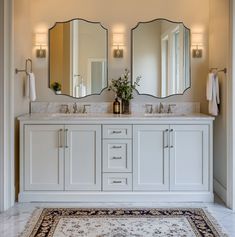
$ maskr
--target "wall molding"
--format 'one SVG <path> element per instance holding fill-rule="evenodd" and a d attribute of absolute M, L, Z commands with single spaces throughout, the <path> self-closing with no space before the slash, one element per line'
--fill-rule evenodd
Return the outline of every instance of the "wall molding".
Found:
<path fill-rule="evenodd" d="M 225 204 L 227 200 L 227 189 L 218 181 L 214 178 L 213 183 L 214 188 L 214 192 L 216 193 L 218 197 L 222 199 Z"/>
<path fill-rule="evenodd" d="M 226 203 L 228 207 L 235 211 L 235 171 L 234 173 L 235 167 L 235 138 L 234 140 L 235 132 L 235 120 L 234 122 L 235 114 L 235 85 L 234 81 L 235 77 L 235 47 L 234 43 L 235 35 L 235 0 L 229 0 L 230 7 L 229 5 L 230 13 L 230 41 L 229 48 L 230 48 L 228 77 L 227 78 L 228 82 L 227 101 L 228 112 L 227 117 L 227 121 L 228 125 L 227 128 L 228 130 L 227 135 L 228 151 L 227 158 L 228 156 L 227 163 L 227 198 Z"/>
<path fill-rule="evenodd" d="M 14 179 L 14 97 L 13 78 L 14 80 L 13 71 L 13 0 L 4 0 L 0 2 L 0 8 L 1 12 L 0 25 L 1 32 L 3 32 L 3 37 L 1 37 L 0 46 L 0 60 L 1 64 L 0 77 L 0 211 L 4 211 L 14 205 L 15 196 Z"/>
<path fill-rule="evenodd" d="M 3 93 L 4 87 L 3 89 L 4 83 L 4 66 L 3 68 L 4 57 L 3 53 L 4 49 L 4 44 L 3 37 L 0 37 L 0 211 L 3 211 L 4 209 L 4 201 L 3 203 L 4 197 L 4 164 L 3 159 L 4 155 L 3 142 L 4 144 L 3 131 L 4 127 L 3 116 L 4 109 L 3 102 L 4 95 Z M 3 32 L 4 26 L 4 1 L 0 1 L 0 32 Z"/>

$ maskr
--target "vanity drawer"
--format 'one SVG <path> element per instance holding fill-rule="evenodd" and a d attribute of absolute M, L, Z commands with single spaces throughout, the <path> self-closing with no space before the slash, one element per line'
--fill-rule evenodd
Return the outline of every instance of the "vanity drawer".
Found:
<path fill-rule="evenodd" d="M 103 176 L 103 191 L 132 191 L 132 174 L 130 173 L 104 173 Z"/>
<path fill-rule="evenodd" d="M 132 125 L 103 125 L 103 138 L 107 139 L 118 138 L 125 138 L 129 139 L 132 138 Z"/>
<path fill-rule="evenodd" d="M 103 172 L 132 172 L 132 140 L 121 140 L 115 139 L 117 140 L 111 139 L 107 139 L 109 140 L 103 140 Z"/>

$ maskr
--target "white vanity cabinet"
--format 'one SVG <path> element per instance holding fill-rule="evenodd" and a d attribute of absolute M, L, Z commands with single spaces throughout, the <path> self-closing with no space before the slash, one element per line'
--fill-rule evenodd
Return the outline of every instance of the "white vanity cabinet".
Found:
<path fill-rule="evenodd" d="M 30 115 L 20 118 L 20 187 L 19 202 L 26 202 L 127 202 L 213 202 L 213 189 L 212 124 L 213 118 L 208 116 L 199 114 L 191 117 L 184 116 L 180 117 L 166 117 L 150 118 L 143 115 L 139 117 L 129 115 L 121 116 L 110 115 L 94 117 L 90 115 L 82 116 L 73 116 L 65 115 L 61 117 Z"/>
<path fill-rule="evenodd" d="M 140 190 L 147 191 L 161 191 L 165 190 L 174 191 L 204 191 L 209 190 L 209 164 L 210 150 L 209 127 L 208 125 L 193 125 L 133 125 L 133 147 L 134 155 L 133 188 L 136 192 Z"/>
<path fill-rule="evenodd" d="M 170 167 L 170 190 L 175 191 L 204 191 L 209 190 L 210 158 L 210 150 L 209 127 L 206 125 L 171 125 L 169 131 Z"/>
<path fill-rule="evenodd" d="M 101 131 L 101 125 L 66 125 L 65 128 L 65 178 L 65 190 L 93 190 L 100 191 L 101 189 Z"/>
<path fill-rule="evenodd" d="M 168 125 L 134 125 L 133 128 L 133 169 L 133 191 L 156 191 L 169 190 L 169 153 L 167 145 L 168 143 L 167 139 Z"/>
<path fill-rule="evenodd" d="M 64 190 L 68 191 L 73 190 L 94 190 L 101 191 L 101 125 L 25 125 L 24 130 L 24 173 L 23 178 L 24 182 L 24 189 L 29 191 L 36 190 L 44 191 L 45 190 Z"/>
<path fill-rule="evenodd" d="M 103 182 L 103 191 L 132 191 L 132 125 L 105 124 L 103 127 L 103 151 L 102 155 L 103 159 L 103 168 L 102 172 Z"/>
<path fill-rule="evenodd" d="M 24 172 L 22 178 L 24 182 L 24 190 L 63 190 L 64 182 L 64 153 L 61 139 L 62 137 L 63 125 L 27 125 L 24 129 L 24 139 L 23 143 L 24 159 Z"/>

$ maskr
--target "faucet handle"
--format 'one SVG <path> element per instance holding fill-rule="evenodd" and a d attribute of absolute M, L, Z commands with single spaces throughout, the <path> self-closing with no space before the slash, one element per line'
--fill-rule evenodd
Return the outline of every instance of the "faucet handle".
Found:
<path fill-rule="evenodd" d="M 87 107 L 90 107 L 92 105 L 88 104 L 84 104 L 83 106 L 83 110 L 82 113 L 87 113 Z"/>
<path fill-rule="evenodd" d="M 70 113 L 69 109 L 69 105 L 67 104 L 62 104 L 60 110 L 60 112 L 65 113 Z"/>
<path fill-rule="evenodd" d="M 172 113 L 172 107 L 175 107 L 177 105 L 175 104 L 170 104 L 168 105 L 168 109 L 167 113 Z"/>
<path fill-rule="evenodd" d="M 147 113 L 152 114 L 153 112 L 153 105 L 151 104 L 145 104 L 146 112 Z"/>
<path fill-rule="evenodd" d="M 78 107 L 76 101 L 73 105 L 73 113 L 78 113 Z"/>

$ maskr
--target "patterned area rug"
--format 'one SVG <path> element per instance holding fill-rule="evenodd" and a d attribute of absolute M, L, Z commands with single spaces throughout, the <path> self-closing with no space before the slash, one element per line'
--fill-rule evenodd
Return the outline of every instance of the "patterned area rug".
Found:
<path fill-rule="evenodd" d="M 65 208 L 45 208 L 43 209 L 37 209 L 28 223 L 25 230 L 21 235 L 23 237 L 169 237 L 199 237 L 197 236 L 213 237 L 228 236 L 223 233 L 213 218 L 204 209 L 198 208 L 189 208 L 153 209 L 87 209 Z"/>

